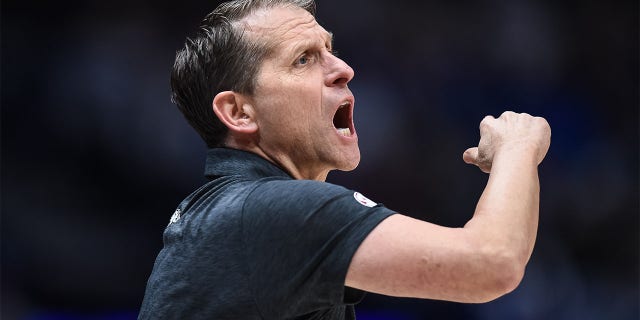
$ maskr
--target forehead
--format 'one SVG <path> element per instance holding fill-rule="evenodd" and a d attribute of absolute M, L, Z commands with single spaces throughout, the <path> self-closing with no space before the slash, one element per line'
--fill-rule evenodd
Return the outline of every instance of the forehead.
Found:
<path fill-rule="evenodd" d="M 265 43 L 270 49 L 276 49 L 279 47 L 285 47 L 295 42 L 302 41 L 321 41 L 330 43 L 332 39 L 332 35 L 319 25 L 313 16 L 308 12 L 301 8 L 293 6 L 280 6 L 276 7 L 260 9 L 239 21 L 246 34 L 250 37 L 258 41 Z"/>

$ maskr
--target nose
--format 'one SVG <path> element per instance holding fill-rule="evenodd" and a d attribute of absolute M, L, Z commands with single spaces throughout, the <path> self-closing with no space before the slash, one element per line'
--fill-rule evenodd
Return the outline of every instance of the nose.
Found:
<path fill-rule="evenodd" d="M 328 54 L 327 60 L 326 71 L 327 69 L 326 78 L 326 85 L 330 87 L 335 86 L 344 87 L 354 76 L 354 70 L 345 62 L 339 58 L 332 54 Z"/>

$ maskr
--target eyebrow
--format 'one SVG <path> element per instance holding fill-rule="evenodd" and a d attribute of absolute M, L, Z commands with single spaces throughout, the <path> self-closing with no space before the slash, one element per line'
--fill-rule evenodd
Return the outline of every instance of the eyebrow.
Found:
<path fill-rule="evenodd" d="M 306 40 L 306 41 L 299 42 L 296 46 L 291 49 L 287 51 L 293 54 L 297 54 L 297 52 L 302 51 L 302 48 L 311 47 L 316 45 L 317 43 L 313 41 Z M 333 39 L 334 41 L 333 33 L 329 31 L 326 31 L 324 39 L 326 44 L 327 41 L 331 50 L 333 49 Z"/>
<path fill-rule="evenodd" d="M 329 31 L 327 31 L 328 39 L 329 37 L 328 41 L 329 39 L 330 48 L 333 48 L 334 39 L 334 35 L 333 32 Z"/>

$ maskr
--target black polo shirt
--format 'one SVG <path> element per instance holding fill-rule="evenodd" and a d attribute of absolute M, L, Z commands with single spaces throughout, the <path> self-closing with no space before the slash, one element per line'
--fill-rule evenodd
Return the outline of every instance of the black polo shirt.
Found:
<path fill-rule="evenodd" d="M 329 183 L 306 180 L 295 180 L 275 165 L 252 153 L 231 149 L 209 149 L 205 174 L 211 181 L 194 192 L 179 205 L 164 233 L 164 246 L 157 258 L 148 283 L 139 319 L 351 319 L 355 317 L 353 305 L 362 299 L 364 292 L 343 286 L 352 256 L 370 231 L 384 219 L 394 213 L 380 204 L 376 204 L 354 191 Z"/>

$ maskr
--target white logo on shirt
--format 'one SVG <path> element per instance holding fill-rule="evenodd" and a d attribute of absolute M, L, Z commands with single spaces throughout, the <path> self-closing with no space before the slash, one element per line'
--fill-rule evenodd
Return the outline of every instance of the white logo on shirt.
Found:
<path fill-rule="evenodd" d="M 353 195 L 356 201 L 357 201 L 361 204 L 368 207 L 373 207 L 377 205 L 377 204 L 360 193 L 358 192 L 354 192 L 354 195 Z"/>
<path fill-rule="evenodd" d="M 176 209 L 170 219 L 169 225 L 178 221 L 181 217 L 181 209 L 177 208 L 179 209 Z"/>

